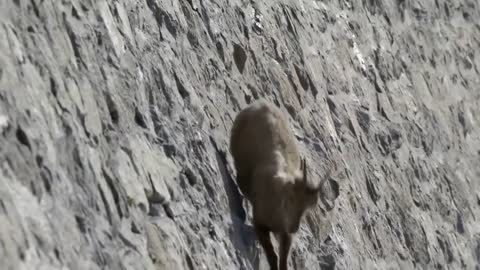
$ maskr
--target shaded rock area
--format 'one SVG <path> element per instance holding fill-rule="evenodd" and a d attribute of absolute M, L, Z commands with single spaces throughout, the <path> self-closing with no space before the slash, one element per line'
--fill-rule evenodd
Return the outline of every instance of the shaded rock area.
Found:
<path fill-rule="evenodd" d="M 341 172 L 326 183 L 322 203 L 307 215 L 295 240 L 290 261 L 291 269 L 480 269 L 480 3 L 474 0 L 324 1 L 165 0 L 67 1 L 13 0 L 0 2 L 0 261 L 3 269 L 267 269 L 266 260 L 249 222 L 251 211 L 234 184 L 235 173 L 228 147 L 230 126 L 237 112 L 255 99 L 265 98 L 275 103 L 286 113 L 314 174 L 320 179 L 330 159 L 341 162 Z"/>

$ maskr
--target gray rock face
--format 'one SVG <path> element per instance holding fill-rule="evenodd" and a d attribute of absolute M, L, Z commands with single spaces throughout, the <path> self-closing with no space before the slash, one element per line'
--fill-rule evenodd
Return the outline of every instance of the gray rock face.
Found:
<path fill-rule="evenodd" d="M 326 184 L 322 203 L 307 215 L 294 242 L 290 264 L 295 269 L 480 269 L 480 4 L 475 0 L 401 1 L 245 1 L 233 0 L 59 1 L 17 0 L 0 2 L 0 261 L 3 269 L 267 269 L 267 264 L 250 225 L 250 210 L 233 181 L 235 174 L 228 149 L 229 131 L 236 113 L 253 100 L 262 97 L 275 102 L 286 114 L 314 174 L 321 178 L 330 159 L 341 160 L 341 172 Z"/>

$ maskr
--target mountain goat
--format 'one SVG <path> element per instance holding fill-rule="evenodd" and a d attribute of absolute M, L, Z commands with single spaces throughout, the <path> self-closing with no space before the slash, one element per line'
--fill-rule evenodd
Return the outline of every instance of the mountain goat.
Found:
<path fill-rule="evenodd" d="M 307 176 L 306 159 L 302 159 L 294 136 L 280 110 L 275 105 L 263 100 L 255 102 L 244 109 L 235 118 L 231 132 L 230 149 L 237 173 L 236 181 L 241 191 L 252 205 L 253 215 L 253 223 L 257 237 L 264 250 L 271 270 L 279 270 L 277 257 L 270 238 L 270 232 L 276 234 L 279 241 L 279 265 L 281 270 L 288 270 L 288 256 L 292 241 L 293 234 L 298 231 L 301 220 L 306 210 L 317 204 L 321 183 L 313 183 Z"/>

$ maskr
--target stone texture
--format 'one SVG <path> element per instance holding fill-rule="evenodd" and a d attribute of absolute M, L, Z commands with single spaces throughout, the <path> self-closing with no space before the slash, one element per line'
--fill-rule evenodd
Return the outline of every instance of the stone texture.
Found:
<path fill-rule="evenodd" d="M 340 173 L 328 181 L 320 204 L 309 214 L 296 237 L 290 262 L 293 269 L 480 269 L 480 90 L 480 7 L 477 1 L 343 1 L 248 1 L 234 0 L 58 1 L 18 0 L 0 2 L 0 259 L 3 269 L 266 269 L 267 264 L 250 225 L 250 211 L 233 182 L 235 174 L 228 148 L 229 129 L 237 112 L 253 100 L 262 97 L 275 102 L 286 113 L 314 174 L 319 177 L 326 171 L 329 159 L 340 162 Z"/>

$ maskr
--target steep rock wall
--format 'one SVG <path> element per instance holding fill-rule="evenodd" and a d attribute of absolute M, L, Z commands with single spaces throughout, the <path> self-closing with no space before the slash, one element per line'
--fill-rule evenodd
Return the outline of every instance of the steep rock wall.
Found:
<path fill-rule="evenodd" d="M 288 117 L 315 176 L 322 176 L 330 159 L 341 161 L 341 171 L 326 186 L 329 198 L 308 215 L 295 240 L 290 263 L 296 269 L 477 269 L 480 265 L 480 80 L 480 7 L 477 1 L 299 1 L 179 0 L 60 1 L 16 0 L 0 2 L 0 260 L 4 269 L 266 269 L 266 261 L 249 223 L 249 211 L 233 181 L 235 174 L 228 148 L 229 129 L 237 112 L 253 100 L 262 97 L 277 103 Z"/>

